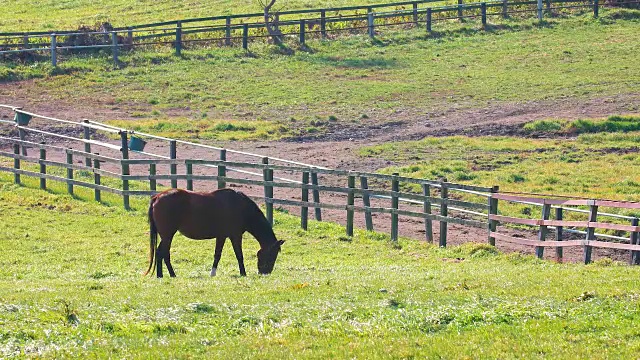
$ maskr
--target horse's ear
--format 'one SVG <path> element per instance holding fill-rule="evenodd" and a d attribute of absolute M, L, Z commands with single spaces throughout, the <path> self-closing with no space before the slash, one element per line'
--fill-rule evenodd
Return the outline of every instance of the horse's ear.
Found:
<path fill-rule="evenodd" d="M 280 246 L 286 242 L 283 240 L 279 240 L 278 243 L 279 247 Z"/>

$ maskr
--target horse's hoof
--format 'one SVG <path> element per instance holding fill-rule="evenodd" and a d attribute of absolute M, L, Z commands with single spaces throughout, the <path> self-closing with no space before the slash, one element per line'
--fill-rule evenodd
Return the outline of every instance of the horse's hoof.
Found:
<path fill-rule="evenodd" d="M 210 276 L 212 277 L 216 276 L 217 268 L 212 268 L 211 273 L 210 271 Z"/>

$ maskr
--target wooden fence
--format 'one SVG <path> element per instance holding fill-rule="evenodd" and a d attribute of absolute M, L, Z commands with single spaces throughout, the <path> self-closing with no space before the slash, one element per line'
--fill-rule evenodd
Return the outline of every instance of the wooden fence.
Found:
<path fill-rule="evenodd" d="M 308 221 L 308 208 L 316 209 L 316 219 L 321 221 L 321 209 L 345 210 L 347 219 L 346 234 L 352 237 L 354 226 L 354 212 L 361 212 L 366 216 L 367 230 L 374 230 L 371 216 L 375 213 L 391 213 L 391 237 L 395 242 L 398 238 L 398 215 L 424 219 L 427 230 L 427 240 L 433 240 L 432 221 L 440 221 L 440 246 L 446 246 L 447 236 L 447 223 L 486 228 L 489 205 L 454 199 L 447 195 L 452 191 L 491 191 L 491 189 L 465 185 L 388 175 L 268 164 L 268 158 L 263 158 L 263 164 L 213 160 L 169 159 L 122 159 L 51 145 L 0 137 L 1 142 L 12 144 L 13 152 L 0 151 L 0 156 L 13 159 L 13 167 L 0 166 L 0 171 L 14 173 L 16 183 L 21 184 L 21 176 L 29 176 L 41 179 L 40 188 L 47 189 L 47 180 L 59 181 L 67 184 L 67 192 L 73 195 L 75 186 L 93 189 L 96 201 L 101 201 L 102 192 L 112 193 L 122 197 L 125 208 L 130 209 L 130 196 L 149 196 L 159 192 L 157 181 L 170 180 L 174 186 L 178 181 L 186 181 L 187 189 L 193 189 L 193 181 L 205 181 L 217 183 L 219 189 L 231 184 L 242 184 L 258 186 L 264 188 L 264 196 L 251 196 L 256 200 L 265 201 L 267 219 L 273 222 L 273 204 L 301 207 L 301 226 L 306 229 Z M 320 174 L 344 176 L 348 186 L 333 186 L 308 183 L 309 179 Z M 249 169 L 263 172 L 263 178 L 257 180 L 223 175 L 228 169 Z M 477 220 L 454 217 L 447 211 L 451 206 L 479 213 L 485 219 Z M 300 200 L 281 199 L 273 196 L 274 187 L 300 190 Z M 274 171 L 299 172 L 301 183 L 274 181 Z M 390 183 L 392 190 L 375 190 L 365 186 L 355 188 L 356 178 L 360 179 L 363 185 L 374 179 Z M 329 193 L 346 194 L 346 203 L 342 204 L 320 201 L 320 195 Z M 402 183 L 419 184 L 427 195 L 422 195 L 399 191 Z M 217 168 L 220 175 L 196 175 L 193 170 L 197 166 L 211 166 Z M 423 205 L 419 211 L 400 209 L 400 200 L 418 201 Z M 391 207 L 371 207 L 369 201 L 375 197 L 391 199 Z M 184 169 L 183 173 L 159 174 L 156 170 L 163 165 Z M 130 174 L 130 168 L 135 165 L 146 165 L 149 174 Z M 74 174 L 79 171 L 92 173 L 93 182 L 77 179 Z M 47 159 L 51 152 L 63 152 L 67 161 L 56 161 Z M 119 180 L 123 184 L 119 187 L 103 185 L 104 177 Z M 131 190 L 130 185 L 134 182 L 148 183 L 148 190 Z M 114 165 L 122 170 L 118 172 L 102 169 L 105 163 Z M 37 156 L 21 155 L 25 149 L 38 149 Z M 66 176 L 50 173 L 53 167 L 66 170 Z M 430 189 L 439 190 L 440 197 L 430 196 Z M 441 209 L 438 215 L 431 212 L 434 204 Z M 77 158 L 90 162 L 91 166 L 77 163 Z M 362 199 L 362 207 L 355 204 L 356 195 Z M 309 201 L 309 192 L 313 192 L 313 201 Z M 34 164 L 29 167 L 24 164 Z"/>
<path fill-rule="evenodd" d="M 590 10 L 596 18 L 602 5 L 598 0 L 546 0 L 512 1 L 504 0 L 463 4 L 463 0 L 454 5 L 424 7 L 431 3 L 444 2 L 440 0 L 420 0 L 362 6 L 356 6 L 322 9 L 309 9 L 281 12 L 277 14 L 277 24 L 284 36 L 296 38 L 302 45 L 310 37 L 328 38 L 330 34 L 345 32 L 367 32 L 372 39 L 380 29 L 392 26 L 422 26 L 429 32 L 433 32 L 433 23 L 440 21 L 480 19 L 483 29 L 488 25 L 488 17 L 493 16 L 504 18 L 535 13 L 538 19 L 542 20 L 545 13 L 551 16 L 559 12 L 575 10 Z M 139 25 L 105 31 L 91 32 L 64 31 L 48 32 L 12 32 L 0 33 L 0 55 L 43 53 L 49 53 L 52 66 L 57 66 L 59 52 L 105 49 L 111 52 L 115 66 L 119 64 L 118 56 L 121 51 L 141 46 L 171 45 L 179 56 L 186 45 L 196 46 L 200 44 L 230 46 L 240 44 L 247 50 L 250 42 L 268 38 L 261 13 L 196 18 Z M 621 3 L 617 2 L 616 6 L 637 4 L 640 0 L 629 0 Z M 91 40 L 89 44 L 75 44 L 79 38 Z"/>
<path fill-rule="evenodd" d="M 498 187 L 491 188 L 384 174 L 330 169 L 261 155 L 176 140 L 130 131 L 91 121 L 75 122 L 33 114 L 14 107 L 0 105 L 0 109 L 9 109 L 15 113 L 15 122 L 0 119 L 0 124 L 8 124 L 17 137 L 0 136 L 0 158 L 13 159 L 13 166 L 8 162 L 0 162 L 0 171 L 14 173 L 14 183 L 21 184 L 23 175 L 38 178 L 40 188 L 47 189 L 47 181 L 57 181 L 66 184 L 68 193 L 73 194 L 77 187 L 93 189 L 95 201 L 101 201 L 104 191 L 122 197 L 124 207 L 130 209 L 130 196 L 149 196 L 168 188 L 177 188 L 179 182 L 185 183 L 188 190 L 194 189 L 194 182 L 216 184 L 216 188 L 238 185 L 249 185 L 254 192 L 261 188 L 262 195 L 250 196 L 265 203 L 267 218 L 273 223 L 274 204 L 299 210 L 301 228 L 307 229 L 309 216 L 321 221 L 323 210 L 340 211 L 346 218 L 346 235 L 353 236 L 355 213 L 362 213 L 366 230 L 374 230 L 373 214 L 388 214 L 391 240 L 398 241 L 400 216 L 424 220 L 425 240 L 434 242 L 433 221 L 439 224 L 439 246 L 447 246 L 448 223 L 485 229 L 489 244 L 512 243 L 535 247 L 536 256 L 542 257 L 546 247 L 556 247 L 556 259 L 562 261 L 564 247 L 583 247 L 585 264 L 591 262 L 593 248 L 604 248 L 630 251 L 631 264 L 640 264 L 639 222 L 637 217 L 602 211 L 603 208 L 639 210 L 640 203 L 600 200 L 574 199 L 553 199 L 500 193 Z M 80 138 L 40 130 L 25 124 L 32 118 L 79 127 Z M 541 207 L 541 216 L 537 219 L 499 215 L 499 202 Z M 178 158 L 177 143 L 213 150 L 215 160 Z M 164 156 L 135 147 L 133 139 L 140 141 L 141 137 L 168 142 L 169 156 Z M 499 227 L 501 223 L 535 227 L 538 233 L 537 240 L 514 236 L 512 227 Z M 63 141 L 82 144 L 82 150 L 28 140 L 28 136 L 52 137 L 56 142 Z M 98 130 L 119 137 L 119 144 L 94 139 Z M 228 155 L 243 156 L 251 160 L 229 161 Z M 616 231 L 615 235 L 596 232 L 596 228 Z M 168 181 L 171 186 L 160 186 L 161 181 Z M 276 195 L 274 188 L 288 192 Z M 94 153 L 98 149 L 110 155 Z M 555 219 L 551 219 L 551 211 L 555 209 Z M 572 219 L 566 220 L 567 214 L 571 214 Z"/>
<path fill-rule="evenodd" d="M 301 227 L 306 228 L 310 209 L 314 210 L 316 220 L 322 220 L 322 209 L 346 211 L 346 235 L 353 236 L 354 213 L 358 212 L 364 215 L 367 230 L 374 230 L 373 213 L 390 214 L 392 240 L 397 240 L 399 231 L 399 215 L 424 219 L 426 239 L 433 242 L 433 221 L 440 221 L 439 245 L 447 246 L 447 222 L 486 229 L 489 206 L 487 196 L 498 189 L 392 175 L 331 169 L 265 156 L 176 140 L 114 128 L 109 125 L 90 121 L 76 122 L 51 118 L 4 106 L 15 112 L 15 119 L 39 117 L 43 120 L 61 122 L 81 128 L 82 138 L 58 134 L 3 120 L 0 123 L 11 124 L 19 138 L 0 136 L 0 141 L 13 151 L 0 151 L 0 157 L 13 159 L 13 167 L 1 166 L 0 171 L 15 173 L 15 183 L 21 183 L 21 175 L 41 178 L 40 187 L 46 189 L 48 179 L 66 183 L 68 192 L 73 195 L 75 186 L 93 189 L 95 200 L 100 202 L 103 191 L 122 196 L 124 208 L 130 209 L 130 196 L 150 196 L 162 190 L 158 185 L 159 181 L 170 181 L 170 188 L 176 188 L 181 180 L 190 191 L 196 181 L 217 184 L 217 188 L 223 188 L 231 184 L 240 184 L 263 188 L 263 196 L 252 198 L 264 201 L 268 220 L 273 221 L 274 204 L 300 208 Z M 214 150 L 218 155 L 216 160 L 196 159 L 178 159 L 177 143 Z M 131 139 L 142 137 L 168 142 L 170 157 L 133 148 Z M 58 141 L 70 141 L 84 145 L 82 150 L 26 140 L 31 135 L 51 137 Z M 119 145 L 93 139 L 89 135 L 90 131 L 101 131 L 120 136 Z M 297 192 L 296 200 L 274 196 L 274 189 L 283 189 Z M 226 158 L 231 154 L 253 158 L 253 161 L 230 161 Z M 422 194 L 400 190 L 406 186 L 416 186 L 422 190 Z M 462 199 L 463 195 L 484 199 L 481 203 Z M 91 175 L 91 181 L 75 177 L 78 172 Z M 323 176 L 335 178 L 333 183 L 320 184 Z M 106 178 L 119 181 L 109 186 L 104 184 Z M 96 154 L 98 148 L 113 155 Z M 29 149 L 38 151 L 29 157 Z M 321 195 L 332 200 L 322 202 Z M 52 171 L 63 169 L 64 175 Z M 390 204 L 373 206 L 373 202 Z M 360 199 L 362 206 L 356 204 L 356 197 Z M 143 158 L 134 159 L 132 154 Z M 211 168 L 216 172 L 210 175 Z M 239 174 L 232 177 L 229 173 Z"/>
<path fill-rule="evenodd" d="M 489 214 L 490 232 L 490 240 L 494 245 L 496 240 L 504 242 L 530 246 L 534 246 L 536 254 L 539 258 L 543 257 L 544 249 L 548 247 L 554 247 L 556 251 L 556 260 L 562 261 L 564 247 L 583 247 L 583 258 L 585 263 L 591 262 L 593 248 L 601 248 L 625 250 L 630 250 L 630 264 L 640 264 L 640 246 L 639 237 L 640 229 L 638 217 L 602 212 L 601 208 L 640 210 L 640 203 L 619 201 L 584 199 L 567 199 L 532 197 L 507 194 L 493 194 L 492 199 L 515 203 L 537 205 L 542 208 L 540 219 L 520 218 L 499 215 L 495 213 Z M 530 226 L 538 229 L 538 239 L 529 239 L 507 235 L 496 231 L 496 226 L 498 222 Z M 626 238 L 618 235 L 600 234 L 596 233 L 596 229 L 606 229 L 626 233 Z M 581 213 L 586 218 L 578 220 L 564 220 L 567 212 Z M 583 235 L 585 239 L 565 239 L 566 233 Z M 555 240 L 549 241 L 550 230 L 554 230 Z M 614 241 L 600 241 L 597 237 L 607 238 Z M 609 221 L 599 221 L 598 217 L 606 217 Z M 555 220 L 553 218 L 552 210 L 555 210 Z M 629 224 L 621 223 L 625 221 Z"/>

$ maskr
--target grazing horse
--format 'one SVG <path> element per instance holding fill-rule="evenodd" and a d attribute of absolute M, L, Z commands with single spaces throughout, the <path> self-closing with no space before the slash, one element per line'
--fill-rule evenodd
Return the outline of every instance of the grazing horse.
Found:
<path fill-rule="evenodd" d="M 189 238 L 199 240 L 216 238 L 214 261 L 211 271 L 211 276 L 215 276 L 226 237 L 230 238 L 238 263 L 241 276 L 246 276 L 242 248 L 242 235 L 247 231 L 257 239 L 262 249 L 257 252 L 259 274 L 268 274 L 272 272 L 278 254 L 284 241 L 278 241 L 269 222 L 254 201 L 244 194 L 231 189 L 222 189 L 207 193 L 201 193 L 177 189 L 170 189 L 152 197 L 148 212 L 150 227 L 150 244 L 149 267 L 144 275 L 151 273 L 156 269 L 157 277 L 162 278 L 162 263 L 163 259 L 171 278 L 176 276 L 170 261 L 170 249 L 173 238 L 177 231 Z M 160 235 L 161 241 L 157 244 L 157 236 Z"/>

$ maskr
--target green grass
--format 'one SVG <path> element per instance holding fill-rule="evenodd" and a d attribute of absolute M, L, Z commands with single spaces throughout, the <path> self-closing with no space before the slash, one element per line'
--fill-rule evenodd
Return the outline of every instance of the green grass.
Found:
<path fill-rule="evenodd" d="M 640 131 L 640 116 L 616 116 L 611 116 L 606 119 L 580 119 L 572 121 L 554 120 L 538 120 L 525 124 L 523 129 L 529 132 L 536 133 L 565 134 L 599 133 L 626 132 Z"/>
<path fill-rule="evenodd" d="M 0 25 L 4 31 L 40 31 L 77 28 L 81 25 L 92 25 L 97 23 L 108 22 L 117 27 L 146 23 L 231 14 L 258 13 L 262 12 L 258 1 L 248 0 L 241 1 L 223 0 L 216 0 L 204 2 L 192 2 L 186 6 L 181 3 L 166 1 L 140 0 L 133 3 L 126 0 L 109 0 L 98 3 L 88 0 L 74 0 L 62 1 L 47 0 L 38 2 L 38 6 L 34 6 L 33 2 L 26 0 L 13 0 L 10 6 L 5 6 L 0 18 Z M 290 10 L 314 8 L 323 8 L 385 3 L 393 1 L 371 0 L 323 0 L 319 1 L 299 0 L 281 0 L 276 3 L 276 9 Z"/>
<path fill-rule="evenodd" d="M 5 80 L 35 79 L 28 83 L 29 94 L 46 97 L 64 106 L 100 103 L 104 109 L 116 108 L 132 116 L 155 117 L 154 113 L 196 118 L 205 113 L 212 119 L 276 120 L 285 122 L 283 126 L 303 129 L 310 121 L 336 116 L 337 123 L 366 125 L 388 122 L 390 117 L 428 117 L 448 109 L 466 109 L 519 102 L 591 98 L 635 93 L 640 82 L 640 69 L 632 65 L 638 56 L 640 41 L 636 35 L 639 20 L 605 21 L 606 14 L 598 21 L 587 16 L 551 20 L 541 26 L 529 21 L 508 21 L 489 32 L 478 31 L 479 24 L 469 22 L 462 26 L 442 24 L 442 32 L 435 36 L 427 36 L 422 29 L 388 32 L 373 42 L 365 36 L 354 36 L 334 41 L 309 41 L 311 52 L 302 50 L 293 45 L 294 55 L 286 55 L 272 46 L 252 44 L 250 57 L 238 49 L 201 49 L 185 51 L 182 57 L 173 56 L 168 49 L 122 54 L 124 69 L 115 70 L 107 55 L 61 56 L 60 68 L 53 71 L 46 61 L 28 65 L 0 63 L 0 76 Z M 298 119 L 298 124 L 287 124 L 290 118 Z M 631 102 L 628 111 L 637 111 Z"/>
<path fill-rule="evenodd" d="M 225 249 L 217 278 L 207 276 L 213 255 L 213 243 L 175 238 L 172 258 L 179 278 L 158 280 L 139 276 L 146 265 L 148 241 L 144 199 L 134 199 L 131 212 L 86 201 L 88 194 L 78 193 L 79 201 L 59 193 L 63 186 L 53 186 L 52 192 L 34 191 L 35 180 L 26 180 L 27 187 L 14 186 L 6 174 L 0 174 L 0 243 L 4 253 L 0 260 L 0 357 L 86 358 L 91 357 L 146 358 L 350 358 L 632 358 L 640 351 L 638 276 L 640 269 L 601 260 L 592 265 L 555 264 L 519 254 L 502 255 L 488 245 L 472 244 L 443 250 L 420 242 L 403 239 L 394 247 L 385 235 L 357 231 L 354 239 L 344 238 L 344 229 L 332 224 L 311 222 L 309 233 L 299 230 L 299 220 L 277 212 L 275 230 L 279 237 L 287 240 L 272 276 L 259 276 L 254 272 L 257 243 L 248 236 L 244 245 L 249 277 L 240 278 L 230 246 Z"/>
<path fill-rule="evenodd" d="M 499 185 L 501 190 L 509 191 L 543 193 L 636 201 L 640 201 L 640 175 L 633 170 L 640 164 L 640 157 L 637 153 L 640 132 L 628 133 L 613 133 L 583 134 L 574 139 L 533 139 L 509 137 L 488 137 L 472 138 L 459 136 L 455 137 L 429 138 L 419 141 L 392 143 L 362 148 L 358 154 L 363 157 L 375 157 L 392 161 L 399 165 L 384 169 L 387 173 L 397 172 L 414 177 L 433 179 L 444 177 L 453 182 L 490 186 Z"/>
<path fill-rule="evenodd" d="M 273 121 L 249 121 L 227 120 L 208 120 L 205 113 L 199 120 L 178 118 L 166 118 L 154 120 L 148 120 L 144 119 L 133 122 L 131 121 L 108 121 L 109 124 L 120 127 L 166 137 L 196 140 L 200 139 L 205 140 L 277 140 L 283 137 L 290 136 L 290 129 L 285 126 Z"/>

